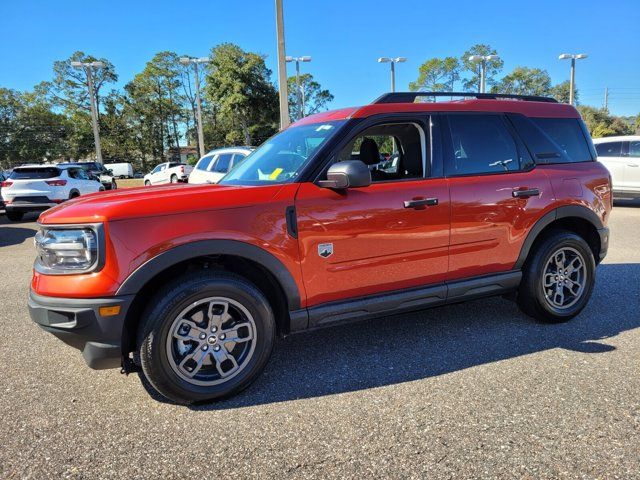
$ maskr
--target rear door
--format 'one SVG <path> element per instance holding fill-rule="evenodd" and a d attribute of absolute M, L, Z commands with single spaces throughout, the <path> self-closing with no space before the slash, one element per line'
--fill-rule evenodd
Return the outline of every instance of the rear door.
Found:
<path fill-rule="evenodd" d="M 612 190 L 621 192 L 627 189 L 625 174 L 626 174 L 626 165 L 628 162 L 623 153 L 624 141 L 605 141 L 595 144 L 598 161 L 602 163 L 610 172 L 612 179 Z"/>
<path fill-rule="evenodd" d="M 212 182 L 215 183 L 219 182 L 222 177 L 228 172 L 232 161 L 233 153 L 221 153 L 218 157 L 212 167 L 210 177 Z"/>
<path fill-rule="evenodd" d="M 625 166 L 625 181 L 629 191 L 637 194 L 640 190 L 640 140 L 632 140 L 627 143 L 627 151 L 628 153 L 627 162 Z"/>
<path fill-rule="evenodd" d="M 544 172 L 535 169 L 531 156 L 505 116 L 501 114 L 458 113 L 445 115 L 443 126 L 444 161 L 445 173 L 449 180 L 451 204 L 451 234 L 447 280 L 467 278 L 511 270 L 518 256 L 524 238 L 544 207 L 551 202 L 553 195 L 550 183 Z"/>
<path fill-rule="evenodd" d="M 447 269 L 449 234 L 449 192 L 444 177 L 430 178 L 433 145 L 431 134 L 435 125 L 426 117 L 404 121 L 397 118 L 376 121 L 353 132 L 330 154 L 331 162 L 358 159 L 368 164 L 372 174 L 372 183 L 369 187 L 338 190 L 323 188 L 311 182 L 301 184 L 295 201 L 302 272 L 309 306 L 327 302 L 429 285 L 443 285 Z M 395 170 L 382 171 L 380 167 L 385 154 L 400 154 L 400 160 Z"/>

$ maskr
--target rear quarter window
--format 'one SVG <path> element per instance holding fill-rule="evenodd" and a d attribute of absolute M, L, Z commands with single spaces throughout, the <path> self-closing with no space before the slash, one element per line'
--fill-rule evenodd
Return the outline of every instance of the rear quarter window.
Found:
<path fill-rule="evenodd" d="M 58 177 L 61 173 L 59 169 L 54 167 L 49 167 L 45 168 L 40 167 L 36 168 L 22 168 L 14 170 L 9 177 L 10 179 L 14 180 L 37 179 L 46 179 Z"/>
<path fill-rule="evenodd" d="M 584 162 L 593 160 L 590 147 L 589 142 L 585 136 L 583 129 L 578 119 L 557 118 L 532 118 L 533 123 L 537 125 L 540 130 L 566 155 L 567 162 Z M 556 162 L 547 162 L 551 164 Z"/>
<path fill-rule="evenodd" d="M 616 142 L 611 142 L 599 143 L 595 146 L 597 153 L 599 157 L 620 157 L 622 154 L 622 148 L 623 142 L 620 141 Z"/>

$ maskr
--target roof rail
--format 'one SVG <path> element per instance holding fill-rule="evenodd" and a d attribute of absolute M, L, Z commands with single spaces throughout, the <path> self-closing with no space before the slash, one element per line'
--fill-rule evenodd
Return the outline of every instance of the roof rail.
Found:
<path fill-rule="evenodd" d="M 487 93 L 459 92 L 396 92 L 384 94 L 372 102 L 373 104 L 396 103 L 414 103 L 418 97 L 472 97 L 478 99 L 511 99 L 527 101 L 532 101 L 553 103 L 557 103 L 556 99 L 549 97 L 526 95 Z"/>

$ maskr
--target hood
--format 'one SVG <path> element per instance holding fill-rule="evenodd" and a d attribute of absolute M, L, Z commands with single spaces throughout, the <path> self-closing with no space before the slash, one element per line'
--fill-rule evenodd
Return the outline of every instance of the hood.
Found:
<path fill-rule="evenodd" d="M 173 215 L 188 212 L 239 208 L 270 201 L 283 187 L 283 185 L 250 186 L 239 186 L 175 184 L 152 187 L 141 187 L 100 192 L 82 196 L 45 211 L 40 217 L 40 223 L 49 224 L 90 223 L 146 217 Z"/>

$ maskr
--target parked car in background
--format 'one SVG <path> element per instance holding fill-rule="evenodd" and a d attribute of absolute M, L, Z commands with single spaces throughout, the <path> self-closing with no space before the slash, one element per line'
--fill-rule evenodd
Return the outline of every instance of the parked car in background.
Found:
<path fill-rule="evenodd" d="M 597 153 L 598 160 L 607 167 L 612 177 L 613 193 L 615 197 L 622 198 L 640 198 L 640 136 L 616 136 L 593 139 Z"/>
<path fill-rule="evenodd" d="M 137 178 L 135 179 L 141 178 L 139 179 L 144 178 L 144 174 L 141 172 L 135 172 L 133 176 L 133 178 Z"/>
<path fill-rule="evenodd" d="M 244 160 L 255 148 L 253 147 L 231 147 L 213 150 L 202 157 L 198 161 L 189 177 L 188 183 L 193 184 L 218 183 L 232 168 Z"/>
<path fill-rule="evenodd" d="M 113 176 L 120 179 L 133 178 L 134 172 L 132 164 L 127 162 L 122 162 L 120 163 L 109 163 L 104 165 L 107 169 L 111 170 Z"/>
<path fill-rule="evenodd" d="M 79 196 L 104 190 L 102 184 L 96 179 L 92 179 L 84 168 L 62 164 L 57 166 L 51 165 L 37 165 L 18 167 L 14 169 L 9 178 L 2 182 L 2 190 L 1 194 L 5 204 L 6 215 L 9 220 L 20 221 L 25 213 L 31 211 L 42 211 L 68 200 Z"/>
<path fill-rule="evenodd" d="M 166 162 L 156 166 L 150 173 L 144 176 L 144 185 L 148 186 L 171 183 L 186 182 L 193 169 L 193 166 L 178 162 Z"/>
<path fill-rule="evenodd" d="M 57 165 L 64 166 L 75 166 L 83 168 L 100 181 L 106 190 L 113 190 L 117 189 L 117 184 L 111 170 L 107 168 L 102 164 L 98 162 L 70 162 L 68 163 L 62 163 Z"/>

